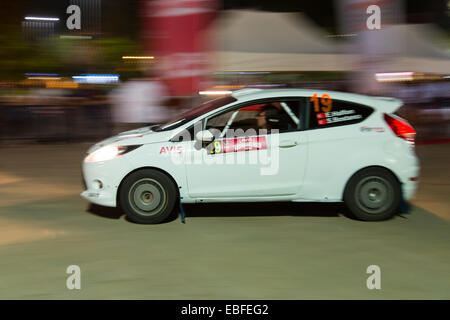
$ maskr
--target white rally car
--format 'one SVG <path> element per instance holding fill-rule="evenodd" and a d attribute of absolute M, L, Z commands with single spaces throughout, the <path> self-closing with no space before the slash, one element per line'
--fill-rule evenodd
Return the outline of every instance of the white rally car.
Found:
<path fill-rule="evenodd" d="M 210 101 L 192 109 L 165 124 L 125 132 L 98 143 L 89 149 L 83 164 L 83 176 L 86 189 L 81 195 L 92 203 L 113 207 L 120 206 L 132 221 L 140 223 L 159 223 L 178 212 L 178 203 L 224 202 L 300 201 L 309 202 L 345 202 L 350 212 L 359 219 L 371 221 L 388 219 L 398 212 L 403 201 L 411 198 L 416 190 L 419 171 L 419 166 L 414 147 L 415 130 L 405 121 L 393 113 L 402 105 L 402 101 L 393 98 L 373 97 L 346 93 L 314 90 L 284 89 L 277 90 L 243 89 Z"/>

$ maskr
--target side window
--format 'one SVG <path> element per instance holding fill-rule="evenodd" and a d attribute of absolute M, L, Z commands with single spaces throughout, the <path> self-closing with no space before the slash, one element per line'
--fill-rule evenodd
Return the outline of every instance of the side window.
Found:
<path fill-rule="evenodd" d="M 320 102 L 310 101 L 309 106 L 309 129 L 317 129 L 354 124 L 362 121 L 368 117 L 374 110 L 370 107 L 341 100 L 326 100 L 326 106 L 321 106 Z"/>
<path fill-rule="evenodd" d="M 228 136 L 256 135 L 262 132 L 270 133 L 272 129 L 278 132 L 288 132 L 298 130 L 302 122 L 300 115 L 300 104 L 299 100 L 266 100 L 248 104 L 212 117 L 206 120 L 206 129 L 213 131 L 221 137 Z"/>

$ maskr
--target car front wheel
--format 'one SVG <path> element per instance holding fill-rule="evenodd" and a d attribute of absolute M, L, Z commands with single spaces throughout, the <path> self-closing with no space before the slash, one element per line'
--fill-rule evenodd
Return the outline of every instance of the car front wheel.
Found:
<path fill-rule="evenodd" d="M 350 180 L 347 185 L 344 195 L 344 201 L 352 214 L 358 219 L 366 221 L 377 221 L 389 219 L 398 211 L 401 199 L 401 186 L 397 179 L 386 169 L 376 167 L 364 169 L 356 173 Z"/>
<path fill-rule="evenodd" d="M 137 223 L 146 224 L 155 224 L 160 223 L 168 219 L 174 211 L 175 205 L 177 201 L 177 191 L 176 186 L 172 180 L 166 175 L 159 171 L 151 169 L 142 169 L 131 174 L 125 178 L 119 191 L 119 203 L 122 209 L 130 220 Z"/>

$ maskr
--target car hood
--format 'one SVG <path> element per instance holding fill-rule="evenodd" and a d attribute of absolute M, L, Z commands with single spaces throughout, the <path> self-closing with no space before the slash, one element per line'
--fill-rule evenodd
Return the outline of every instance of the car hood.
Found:
<path fill-rule="evenodd" d="M 150 129 L 157 126 L 148 126 L 120 133 L 116 135 L 103 140 L 97 143 L 88 149 L 87 153 L 89 154 L 105 146 L 112 144 L 123 145 L 144 144 L 161 142 L 166 141 L 171 137 L 171 131 L 156 132 Z"/>

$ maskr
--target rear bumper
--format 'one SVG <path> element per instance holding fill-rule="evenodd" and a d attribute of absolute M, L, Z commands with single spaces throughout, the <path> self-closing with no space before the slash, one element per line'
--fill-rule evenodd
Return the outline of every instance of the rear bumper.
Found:
<path fill-rule="evenodd" d="M 414 149 L 413 151 L 410 147 L 409 151 L 411 152 L 409 156 L 401 162 L 402 166 L 398 173 L 399 174 L 399 178 L 402 184 L 403 199 L 409 200 L 415 195 L 419 182 L 418 183 L 420 172 L 420 165 L 419 160 L 415 154 Z"/>
<path fill-rule="evenodd" d="M 418 182 L 416 181 L 411 181 L 404 183 L 402 186 L 403 195 L 403 199 L 408 200 L 410 200 L 415 194 L 418 186 Z"/>
<path fill-rule="evenodd" d="M 408 200 L 412 198 L 415 194 L 418 186 L 418 179 L 420 171 L 419 164 L 418 166 L 417 158 L 414 164 L 414 165 L 405 168 L 402 173 L 402 177 L 401 179 L 402 183 L 403 199 Z"/>

